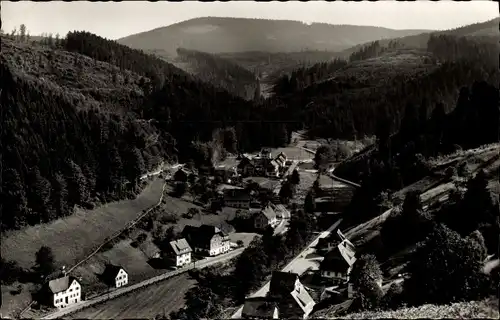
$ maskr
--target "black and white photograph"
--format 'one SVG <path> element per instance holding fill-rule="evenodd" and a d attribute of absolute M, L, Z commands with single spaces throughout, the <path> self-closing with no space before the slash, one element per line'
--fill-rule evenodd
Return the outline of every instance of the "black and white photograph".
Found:
<path fill-rule="evenodd" d="M 153 320 L 290 319 L 498 319 L 500 294 L 500 29 L 499 4 L 494 1 L 273 1 L 177 2 L 1 1 L 0 59 L 1 279 L 0 319 L 149 319 Z"/>

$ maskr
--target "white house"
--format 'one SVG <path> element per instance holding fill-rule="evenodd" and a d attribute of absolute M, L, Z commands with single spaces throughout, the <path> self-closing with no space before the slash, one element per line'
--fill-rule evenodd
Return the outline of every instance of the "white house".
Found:
<path fill-rule="evenodd" d="M 256 213 L 254 217 L 254 228 L 262 230 L 270 226 L 274 227 L 278 224 L 277 215 L 274 209 L 269 205 L 263 209 Z"/>
<path fill-rule="evenodd" d="M 175 266 L 177 267 L 181 267 L 187 264 L 191 263 L 191 256 L 192 250 L 185 238 L 180 238 L 182 239 L 175 240 L 170 242 L 169 244 L 172 251 L 173 255 L 171 258 L 172 261 L 175 261 Z M 175 255 L 175 260 L 174 258 Z"/>
<path fill-rule="evenodd" d="M 105 269 L 102 275 L 101 276 L 106 283 L 110 286 L 117 288 L 124 286 L 128 284 L 128 274 L 122 267 L 109 264 L 107 264 Z"/>
<path fill-rule="evenodd" d="M 46 283 L 42 289 L 43 292 L 49 294 L 46 296 L 42 295 L 46 300 L 50 301 L 50 304 L 58 308 L 64 308 L 70 305 L 75 304 L 81 301 L 81 286 L 77 279 L 73 277 L 68 276 L 65 276 L 52 280 Z"/>

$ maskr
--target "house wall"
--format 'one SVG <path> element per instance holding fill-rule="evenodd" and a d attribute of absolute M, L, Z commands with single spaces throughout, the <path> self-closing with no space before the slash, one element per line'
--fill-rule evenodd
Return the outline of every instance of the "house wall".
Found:
<path fill-rule="evenodd" d="M 191 252 L 189 252 L 187 253 L 181 254 L 176 256 L 176 266 L 178 267 L 191 263 Z"/>
<path fill-rule="evenodd" d="M 224 204 L 228 207 L 238 208 L 249 209 L 250 207 L 250 201 L 246 201 L 230 200 L 226 200 Z"/>
<path fill-rule="evenodd" d="M 225 239 L 224 239 L 218 235 L 215 235 L 212 239 L 210 243 L 210 247 L 209 256 L 213 256 L 228 252 L 230 249 L 230 242 L 227 238 Z"/>
<path fill-rule="evenodd" d="M 118 288 L 128 284 L 128 274 L 122 269 L 121 268 L 115 279 L 115 284 L 116 288 Z"/>
<path fill-rule="evenodd" d="M 79 283 L 77 281 L 73 280 L 73 281 L 69 288 L 65 291 L 57 293 L 54 294 L 53 299 L 54 306 L 58 308 L 64 308 L 68 306 L 69 305 L 75 304 L 81 301 L 81 287 Z"/>
<path fill-rule="evenodd" d="M 330 271 L 321 271 L 321 275 L 324 277 L 332 279 L 336 279 L 335 278 L 343 280 L 347 280 L 347 275 L 346 273 Z"/>

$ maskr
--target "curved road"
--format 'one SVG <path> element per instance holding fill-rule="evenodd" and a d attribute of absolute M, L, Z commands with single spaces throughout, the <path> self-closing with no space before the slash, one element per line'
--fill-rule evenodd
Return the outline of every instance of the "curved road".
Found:
<path fill-rule="evenodd" d="M 291 272 L 296 273 L 300 275 L 312 267 L 317 266 L 317 260 L 307 258 L 307 256 L 315 252 L 314 246 L 315 246 L 320 238 L 326 237 L 342 222 L 342 217 L 325 231 L 320 234 L 300 253 L 287 265 L 280 271 L 287 272 Z M 268 282 L 257 291 L 248 297 L 263 297 L 268 293 L 269 289 L 270 282 Z M 236 313 L 230 318 L 235 319 L 240 319 L 243 306 L 240 306 Z"/>

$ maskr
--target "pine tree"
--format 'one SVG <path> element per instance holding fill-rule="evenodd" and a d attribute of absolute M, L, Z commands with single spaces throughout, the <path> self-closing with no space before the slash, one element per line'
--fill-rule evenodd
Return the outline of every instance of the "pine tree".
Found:
<path fill-rule="evenodd" d="M 14 168 L 9 168 L 3 172 L 3 184 L 2 203 L 3 207 L 2 218 L 2 224 L 7 228 L 14 228 L 19 229 L 26 225 L 28 212 L 28 205 L 23 183 L 18 172 Z"/>
<path fill-rule="evenodd" d="M 57 217 L 61 217 L 66 216 L 71 213 L 67 204 L 68 194 L 67 183 L 63 175 L 59 173 L 56 173 L 52 182 L 52 187 L 53 191 L 51 195 L 51 200 L 53 209 Z"/>
<path fill-rule="evenodd" d="M 29 181 L 30 187 L 28 195 L 28 204 L 35 215 L 31 216 L 37 220 L 28 222 L 32 225 L 37 224 L 43 221 L 44 222 L 52 220 L 55 217 L 50 206 L 51 188 L 50 182 L 40 174 L 39 168 L 34 168 L 30 175 Z"/>

